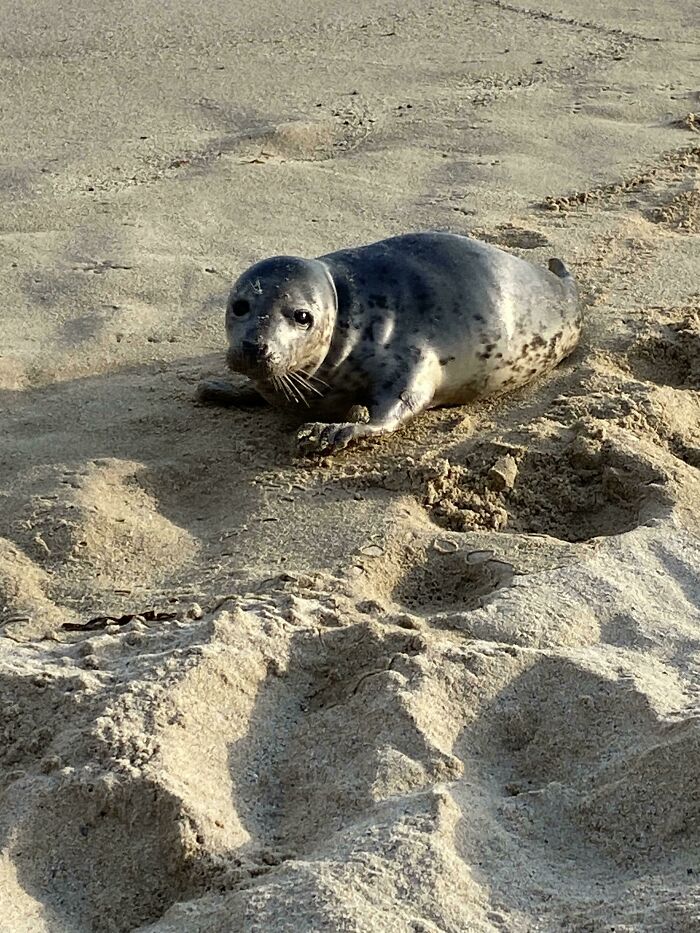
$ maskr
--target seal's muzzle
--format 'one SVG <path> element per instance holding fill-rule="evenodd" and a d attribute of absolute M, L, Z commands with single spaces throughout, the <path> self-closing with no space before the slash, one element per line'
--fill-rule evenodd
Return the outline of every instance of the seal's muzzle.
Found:
<path fill-rule="evenodd" d="M 226 356 L 228 367 L 234 371 L 252 377 L 267 378 L 275 372 L 275 358 L 268 344 L 244 341 L 239 345 L 229 349 Z"/>

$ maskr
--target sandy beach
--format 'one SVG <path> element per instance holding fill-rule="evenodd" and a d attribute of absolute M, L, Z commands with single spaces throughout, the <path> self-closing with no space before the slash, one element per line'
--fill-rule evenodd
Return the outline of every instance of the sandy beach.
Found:
<path fill-rule="evenodd" d="M 355 0 L 101 4 L 0 0 L 0 756 L 0 927 L 10 933 L 273 933 L 307 931 L 434 933 L 700 931 L 700 13 L 696 0 L 659 3 L 475 0 Z M 281 252 L 310 256 L 426 228 L 472 234 L 541 265 L 559 255 L 576 274 L 587 310 L 582 344 L 552 375 L 507 397 L 428 413 L 400 432 L 314 463 L 294 457 L 292 421 L 281 412 L 210 408 L 192 400 L 201 378 L 225 375 L 224 305 L 232 281 L 252 261 Z M 514 482 L 500 483 L 492 467 L 512 457 Z"/>

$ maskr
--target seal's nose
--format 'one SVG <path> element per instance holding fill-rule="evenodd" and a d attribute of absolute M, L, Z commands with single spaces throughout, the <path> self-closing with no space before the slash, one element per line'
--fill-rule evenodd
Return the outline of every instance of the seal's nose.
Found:
<path fill-rule="evenodd" d="M 269 345 L 266 343 L 261 344 L 249 341 L 243 341 L 241 346 L 244 354 L 253 361 L 258 362 L 263 362 L 269 359 L 270 355 Z"/>

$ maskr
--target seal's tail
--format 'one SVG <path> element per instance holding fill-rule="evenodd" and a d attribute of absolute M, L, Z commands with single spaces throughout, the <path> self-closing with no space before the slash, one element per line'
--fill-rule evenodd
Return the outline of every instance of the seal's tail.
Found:
<path fill-rule="evenodd" d="M 565 264 L 559 258 L 551 258 L 548 263 L 549 270 L 560 280 L 564 293 L 572 300 L 579 304 L 579 294 L 576 282 L 572 274 Z"/>
<path fill-rule="evenodd" d="M 559 258 L 551 258 L 548 263 L 548 269 L 558 277 L 563 279 L 572 278 L 572 274 L 564 263 Z"/>

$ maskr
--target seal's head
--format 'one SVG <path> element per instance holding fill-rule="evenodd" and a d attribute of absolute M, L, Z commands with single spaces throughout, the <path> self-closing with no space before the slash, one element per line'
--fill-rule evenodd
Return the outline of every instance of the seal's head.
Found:
<path fill-rule="evenodd" d="M 228 299 L 226 314 L 226 327 L 229 344 L 227 358 L 230 368 L 255 380 L 269 381 L 277 385 L 285 382 L 285 377 L 300 373 L 306 376 L 313 374 L 323 361 L 330 346 L 337 313 L 337 296 L 330 272 L 322 262 L 294 257 L 280 256 L 266 259 L 250 267 L 235 283 Z"/>

